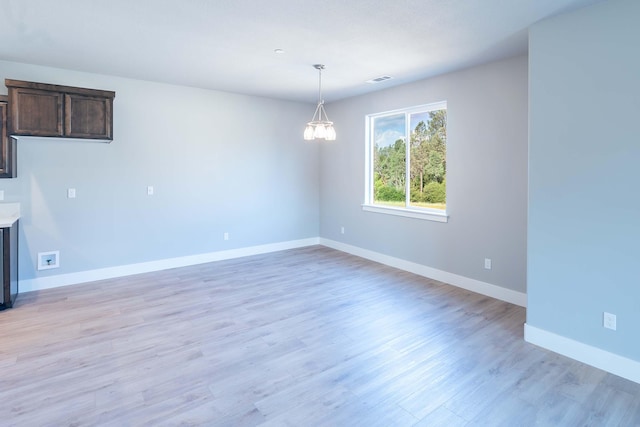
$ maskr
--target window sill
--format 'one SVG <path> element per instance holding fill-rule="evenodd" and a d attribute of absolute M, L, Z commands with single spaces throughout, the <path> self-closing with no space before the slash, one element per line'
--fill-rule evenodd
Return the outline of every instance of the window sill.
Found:
<path fill-rule="evenodd" d="M 397 208 L 378 205 L 363 204 L 362 207 L 364 211 L 407 217 L 438 222 L 448 222 L 448 215 L 444 212 L 431 211 L 405 208 Z"/>

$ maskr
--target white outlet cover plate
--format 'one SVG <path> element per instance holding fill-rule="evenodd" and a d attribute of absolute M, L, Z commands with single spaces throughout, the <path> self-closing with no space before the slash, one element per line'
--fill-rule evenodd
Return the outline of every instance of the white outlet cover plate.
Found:
<path fill-rule="evenodd" d="M 616 330 L 617 326 L 617 320 L 616 315 L 607 312 L 603 312 L 603 324 L 604 328 L 610 329 L 612 330 Z"/>

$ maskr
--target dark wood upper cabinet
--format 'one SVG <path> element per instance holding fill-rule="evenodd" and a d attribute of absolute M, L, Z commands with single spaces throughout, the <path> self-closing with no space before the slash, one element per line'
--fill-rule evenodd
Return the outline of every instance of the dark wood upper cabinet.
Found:
<path fill-rule="evenodd" d="M 9 99 L 8 126 L 10 135 L 72 138 L 95 139 L 111 141 L 113 137 L 113 101 L 116 92 L 5 79 L 5 84 L 9 91 Z"/>
<path fill-rule="evenodd" d="M 16 153 L 15 140 L 8 136 L 7 122 L 8 112 L 8 97 L 0 95 L 0 178 L 12 178 L 16 177 Z"/>

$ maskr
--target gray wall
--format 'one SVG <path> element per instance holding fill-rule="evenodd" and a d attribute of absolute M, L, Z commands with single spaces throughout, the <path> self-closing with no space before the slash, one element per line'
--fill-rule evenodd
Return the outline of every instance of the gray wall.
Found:
<path fill-rule="evenodd" d="M 640 3 L 636 0 L 612 0 L 542 22 L 532 28 L 530 35 L 530 131 L 528 265 L 529 308 L 527 314 L 527 323 L 538 328 L 636 360 L 640 361 L 640 230 L 640 199 L 637 192 L 640 179 L 640 147 L 638 124 L 640 116 L 640 57 L 638 53 L 640 37 Z M 602 327 L 603 310 L 617 315 L 618 327 L 616 333 Z"/>
<path fill-rule="evenodd" d="M 114 140 L 111 144 L 69 140 L 54 140 L 43 138 L 21 139 L 18 144 L 18 179 L 0 180 L 0 189 L 5 190 L 5 201 L 20 201 L 22 206 L 20 241 L 20 280 L 47 276 L 314 237 L 319 235 L 318 146 L 302 140 L 302 132 L 314 106 L 268 99 L 6 62 L 0 62 L 0 77 L 117 91 L 114 106 Z M 60 250 L 61 267 L 55 270 L 35 271 L 36 252 Z M 77 199 L 66 199 L 66 190 L 71 187 L 77 189 Z M 147 185 L 155 186 L 155 196 L 146 196 Z M 231 240 L 223 241 L 223 232 L 230 232 Z M 2 83 L 0 93 L 7 93 Z"/>
<path fill-rule="evenodd" d="M 334 143 L 323 144 L 321 151 L 321 212 L 320 233 L 322 237 L 521 292 L 526 291 L 527 115 L 527 57 L 519 57 L 328 104 L 327 110 L 336 127 L 338 138 Z M 444 100 L 448 103 L 447 199 L 449 223 L 441 223 L 363 211 L 365 168 L 365 115 Z M 484 257 L 493 259 L 493 270 L 484 270 Z M 340 233 L 340 226 L 345 226 L 345 235 Z"/>

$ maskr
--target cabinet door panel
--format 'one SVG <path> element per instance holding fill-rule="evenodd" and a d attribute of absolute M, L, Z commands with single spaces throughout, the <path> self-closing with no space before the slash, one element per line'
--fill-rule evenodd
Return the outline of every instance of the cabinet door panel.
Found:
<path fill-rule="evenodd" d="M 63 94 L 54 92 L 33 89 L 19 88 L 11 88 L 9 92 L 11 110 L 10 112 L 11 134 L 20 135 L 47 136 L 63 136 L 62 124 L 63 112 Z"/>
<path fill-rule="evenodd" d="M 12 178 L 16 176 L 15 171 L 16 156 L 15 149 L 15 141 L 7 136 L 7 111 L 8 107 L 6 102 L 0 102 L 0 178 Z"/>
<path fill-rule="evenodd" d="M 111 119 L 112 99 L 97 97 L 90 97 L 82 95 L 65 94 L 65 136 L 83 138 L 112 139 L 112 123 Z"/>
<path fill-rule="evenodd" d="M 9 156 L 8 149 L 9 148 L 6 125 L 7 126 L 7 103 L 0 103 L 0 176 L 1 178 L 6 169 L 6 166 L 9 160 Z"/>

